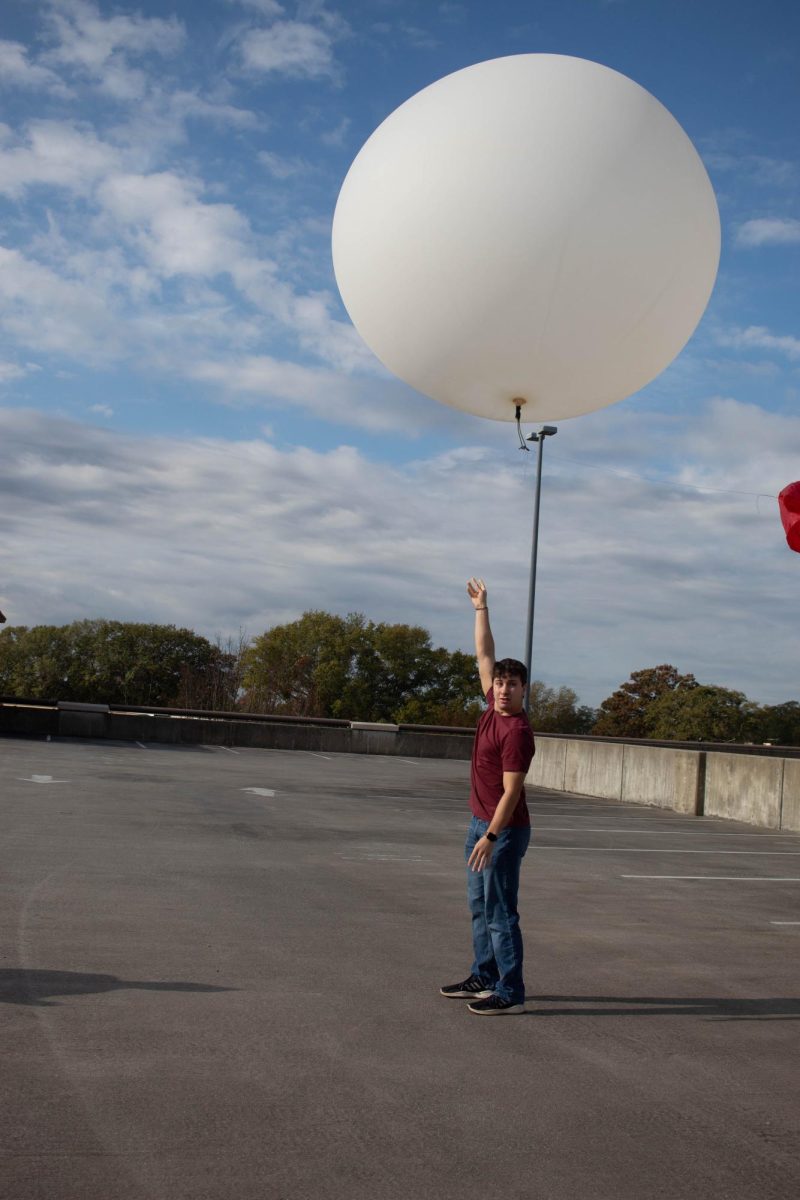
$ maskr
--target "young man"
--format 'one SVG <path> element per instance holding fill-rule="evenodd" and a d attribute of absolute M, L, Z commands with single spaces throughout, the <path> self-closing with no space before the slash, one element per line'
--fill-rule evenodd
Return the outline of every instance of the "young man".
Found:
<path fill-rule="evenodd" d="M 475 610 L 475 643 L 482 689 L 488 706 L 478 722 L 472 755 L 470 804 L 472 813 L 465 849 L 469 906 L 471 911 L 474 958 L 470 976 L 462 982 L 440 988 L 444 997 L 470 999 L 469 1011 L 482 1015 L 501 1015 L 524 1012 L 525 991 L 522 972 L 523 950 L 517 907 L 520 867 L 530 841 L 530 821 L 523 784 L 535 749 L 529 722 L 523 706 L 527 672 L 525 666 L 515 659 L 495 660 L 495 649 L 489 621 L 486 585 L 473 577 L 466 586 Z"/>

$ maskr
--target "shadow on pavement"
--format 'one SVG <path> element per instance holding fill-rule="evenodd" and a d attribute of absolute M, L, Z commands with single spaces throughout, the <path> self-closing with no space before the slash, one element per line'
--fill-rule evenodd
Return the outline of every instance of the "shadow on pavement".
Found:
<path fill-rule="evenodd" d="M 120 990 L 138 990 L 201 993 L 216 993 L 238 990 L 229 988 L 189 982 L 147 982 L 123 980 L 111 975 L 59 971 L 10 969 L 0 969 L 0 1002 L 32 1006 L 54 1006 L 58 1002 L 51 1002 L 46 998 L 54 996 L 62 997 L 95 994 Z"/>
<path fill-rule="evenodd" d="M 671 997 L 527 995 L 526 1004 L 567 1004 L 576 1006 L 528 1010 L 529 1015 L 541 1016 L 626 1016 L 663 1015 L 700 1016 L 731 1020 L 752 1020 L 765 1018 L 800 1019 L 800 999 L 783 997 L 751 999 Z"/>

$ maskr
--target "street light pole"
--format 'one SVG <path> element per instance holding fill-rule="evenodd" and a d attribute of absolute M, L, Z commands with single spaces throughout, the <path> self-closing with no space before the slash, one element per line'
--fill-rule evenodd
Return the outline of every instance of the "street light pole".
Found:
<path fill-rule="evenodd" d="M 532 663 L 532 653 L 535 595 L 538 543 L 539 514 L 542 472 L 543 447 L 545 438 L 557 434 L 557 427 L 544 425 L 538 433 L 531 434 L 527 440 L 538 443 L 538 456 L 534 508 L 532 548 L 526 633 L 525 663 L 527 671 L 527 682 L 524 705 L 526 714 L 529 710 Z"/>

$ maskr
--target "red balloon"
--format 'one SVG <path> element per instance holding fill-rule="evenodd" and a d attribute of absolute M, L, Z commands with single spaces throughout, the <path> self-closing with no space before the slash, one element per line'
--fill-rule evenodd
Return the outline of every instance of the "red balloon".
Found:
<path fill-rule="evenodd" d="M 778 499 L 781 518 L 785 530 L 787 543 L 792 550 L 800 553 L 800 480 L 786 486 L 779 494 Z"/>

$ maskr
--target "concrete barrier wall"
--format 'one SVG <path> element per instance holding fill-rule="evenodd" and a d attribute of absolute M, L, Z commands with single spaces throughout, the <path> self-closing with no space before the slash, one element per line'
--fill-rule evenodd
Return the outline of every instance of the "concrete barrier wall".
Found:
<path fill-rule="evenodd" d="M 713 815 L 766 827 L 800 831 L 800 758 L 604 742 L 542 734 L 526 781 L 533 787 L 668 808 L 678 812 Z M 348 725 L 294 725 L 288 722 L 244 721 L 111 712 L 101 705 L 66 705 L 42 709 L 20 703 L 0 705 L 0 732 L 26 736 L 62 736 L 184 744 L 234 745 L 328 753 L 366 753 L 467 760 L 471 757 L 473 732 L 438 732 L 361 723 Z"/>
<path fill-rule="evenodd" d="M 717 816 L 771 828 L 800 830 L 800 759 L 764 755 L 592 741 L 540 735 L 537 739 L 537 752 L 525 781 L 533 787 L 656 806 L 688 814 Z"/>
<path fill-rule="evenodd" d="M 536 740 L 536 752 L 525 781 L 531 785 L 553 790 L 565 790 L 565 774 L 567 747 L 567 739 L 538 736 Z"/>
<path fill-rule="evenodd" d="M 58 734 L 58 713 L 54 708 L 40 709 L 31 707 L 21 708 L 12 708 L 0 707 L 0 731 L 25 736 L 39 737 L 48 735 L 52 736 Z"/>
<path fill-rule="evenodd" d="M 785 759 L 784 764 L 784 771 L 782 792 L 781 829 L 800 831 L 800 759 Z"/>
<path fill-rule="evenodd" d="M 718 816 L 772 828 L 780 828 L 784 769 L 784 759 L 764 758 L 714 752 L 707 755 L 704 811 L 706 815 Z"/>
<path fill-rule="evenodd" d="M 610 799 L 621 799 L 624 744 L 571 740 L 567 739 L 567 746 L 563 789 L 567 791 Z"/>
<path fill-rule="evenodd" d="M 0 732 L 38 736 L 42 735 L 173 744 L 202 744 L 313 751 L 325 753 L 360 753 L 468 760 L 471 756 L 473 731 L 440 733 L 363 723 L 346 726 L 210 719 L 114 712 L 98 705 L 60 704 L 57 710 L 0 705 Z"/>
<path fill-rule="evenodd" d="M 702 752 L 635 745 L 624 745 L 621 798 L 622 802 L 639 803 L 668 808 L 677 811 L 694 815 L 703 811 L 702 776 Z"/>

